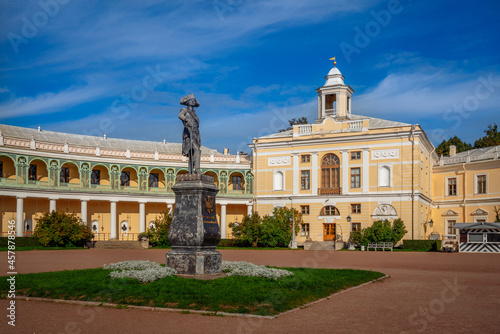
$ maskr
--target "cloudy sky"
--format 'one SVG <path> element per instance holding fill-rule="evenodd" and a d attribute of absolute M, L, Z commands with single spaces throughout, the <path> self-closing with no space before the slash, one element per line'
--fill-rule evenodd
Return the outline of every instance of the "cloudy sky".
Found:
<path fill-rule="evenodd" d="M 353 113 L 422 125 L 434 144 L 455 134 L 469 142 L 481 137 L 488 124 L 499 123 L 500 107 L 500 3 L 496 1 L 455 1 L 295 0 L 270 1 L 262 0 L 142 0 L 99 1 L 93 0 L 41 0 L 32 1 L 0 0 L 0 123 L 55 131 L 144 140 L 180 142 L 183 124 L 177 119 L 180 97 L 193 92 L 201 103 L 198 113 L 201 120 L 202 143 L 211 148 L 249 151 L 247 145 L 254 137 L 275 132 L 287 126 L 288 118 L 306 116 L 312 123 L 317 116 L 316 88 L 324 84 L 324 77 L 333 65 L 328 59 L 336 55 L 338 67 L 354 90 Z"/>

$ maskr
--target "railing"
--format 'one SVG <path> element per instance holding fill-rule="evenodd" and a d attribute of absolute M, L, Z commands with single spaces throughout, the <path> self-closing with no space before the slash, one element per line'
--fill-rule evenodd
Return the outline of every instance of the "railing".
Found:
<path fill-rule="evenodd" d="M 17 182 L 17 180 L 16 179 L 4 178 L 0 178 L 0 184 L 16 184 Z"/>
<path fill-rule="evenodd" d="M 75 188 L 79 188 L 81 187 L 80 183 L 74 183 L 64 182 L 60 182 L 59 186 L 60 185 L 62 187 Z"/>
<path fill-rule="evenodd" d="M 348 130 L 351 132 L 355 132 L 362 131 L 363 125 L 363 121 L 353 121 L 348 123 Z"/>
<path fill-rule="evenodd" d="M 94 237 L 93 241 L 108 241 L 110 238 L 110 233 L 98 233 L 94 232 Z"/>
<path fill-rule="evenodd" d="M 120 233 L 118 237 L 118 240 L 123 241 L 138 241 L 138 239 L 139 233 Z"/>
<path fill-rule="evenodd" d="M 321 195 L 338 195 L 342 193 L 342 188 L 340 187 L 336 187 L 338 188 L 320 188 L 318 189 L 318 193 Z"/>
<path fill-rule="evenodd" d="M 333 109 L 325 109 L 325 114 L 328 116 L 336 116 L 337 109 L 335 108 Z"/>
<path fill-rule="evenodd" d="M 308 134 L 312 132 L 312 126 L 311 124 L 307 124 L 305 125 L 298 125 L 299 134 Z"/>

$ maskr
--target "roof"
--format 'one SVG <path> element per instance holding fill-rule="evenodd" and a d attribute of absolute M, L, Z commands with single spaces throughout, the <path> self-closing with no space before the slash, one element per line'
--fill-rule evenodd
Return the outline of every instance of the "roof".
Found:
<path fill-rule="evenodd" d="M 462 163 L 472 161 L 477 161 L 495 159 L 500 151 L 500 145 L 494 146 L 483 148 L 474 149 L 458 153 L 452 156 L 441 157 L 443 165 L 447 165 L 451 164 Z"/>
<path fill-rule="evenodd" d="M 182 150 L 182 143 L 168 143 L 147 141 L 112 138 L 107 138 L 92 136 L 49 131 L 43 130 L 39 131 L 35 129 L 0 124 L 0 131 L 3 136 L 29 140 L 33 138 L 37 141 L 74 145 L 77 146 L 96 147 L 98 144 L 101 149 L 107 149 L 139 151 L 153 152 L 157 149 L 159 153 L 172 154 L 181 154 Z M 202 147 L 202 154 L 224 155 L 214 150 L 206 147 Z"/>
<path fill-rule="evenodd" d="M 368 130 L 374 129 L 378 129 L 398 127 L 407 126 L 411 126 L 411 124 L 407 123 L 400 122 L 381 119 L 367 116 L 351 114 L 346 121 L 360 120 L 369 119 L 369 123 Z M 286 130 L 286 131 L 275 133 L 260 137 L 258 138 L 275 138 L 290 137 L 294 134 L 292 130 Z"/>
<path fill-rule="evenodd" d="M 477 223 L 458 223 L 453 226 L 454 229 L 500 229 L 500 223 L 483 223 L 479 222 Z"/>

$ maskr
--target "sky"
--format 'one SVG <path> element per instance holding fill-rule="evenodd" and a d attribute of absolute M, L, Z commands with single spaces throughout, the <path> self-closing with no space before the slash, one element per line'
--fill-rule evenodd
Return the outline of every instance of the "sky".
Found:
<path fill-rule="evenodd" d="M 248 145 L 254 137 L 270 134 L 287 127 L 289 119 L 305 116 L 313 123 L 317 117 L 317 88 L 324 85 L 326 75 L 333 65 L 329 58 L 336 56 L 337 66 L 353 90 L 352 113 L 421 125 L 434 145 L 454 135 L 472 143 L 481 136 L 489 124 L 500 123 L 500 1 L 351 0 L 347 1 L 327 0 L 168 0 L 122 0 L 118 1 L 76 0 L 0 0 L 0 123 L 44 130 L 139 140 L 181 142 L 182 122 L 177 118 L 182 97 L 193 92 L 201 105 L 198 109 L 202 145 L 222 151 L 226 146 L 232 154 L 238 151 L 250 152 Z"/>

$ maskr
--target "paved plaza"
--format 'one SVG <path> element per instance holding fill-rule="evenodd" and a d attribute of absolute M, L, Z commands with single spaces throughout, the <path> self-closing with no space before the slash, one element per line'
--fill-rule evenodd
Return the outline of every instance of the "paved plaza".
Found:
<path fill-rule="evenodd" d="M 261 264 L 286 267 L 347 268 L 374 270 L 389 274 L 391 278 L 337 295 L 329 299 L 273 319 L 256 319 L 236 317 L 221 317 L 179 313 L 83 306 L 30 301 L 17 301 L 16 328 L 8 327 L 4 316 L 0 328 L 0 333 L 225 333 L 462 333 L 500 333 L 500 254 L 453 254 L 406 252 L 379 252 L 256 250 L 222 250 L 223 260 L 243 260 Z M 100 267 L 104 264 L 125 260 L 150 260 L 164 263 L 166 250 L 95 250 L 42 251 L 17 252 L 18 273 L 29 273 Z M 6 312 L 7 300 L 0 300 L 0 309 Z"/>

